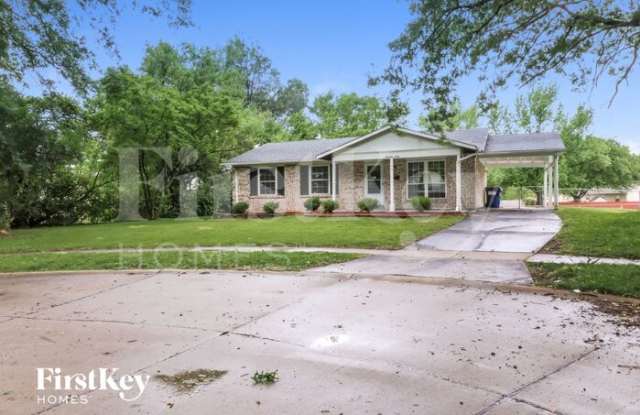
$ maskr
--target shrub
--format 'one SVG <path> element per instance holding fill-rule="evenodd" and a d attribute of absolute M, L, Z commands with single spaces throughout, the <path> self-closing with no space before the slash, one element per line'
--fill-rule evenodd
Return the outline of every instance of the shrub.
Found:
<path fill-rule="evenodd" d="M 376 209 L 379 205 L 379 203 L 377 199 L 371 198 L 364 198 L 358 202 L 358 207 L 361 211 L 368 212 L 369 212 Z"/>
<path fill-rule="evenodd" d="M 3 204 L 0 204 L 0 236 L 3 234 L 7 233 L 10 227 L 11 219 L 7 206 Z"/>
<path fill-rule="evenodd" d="M 422 196 L 415 196 L 411 198 L 411 201 L 413 208 L 420 212 L 431 209 L 431 201 L 428 197 Z"/>
<path fill-rule="evenodd" d="M 249 207 L 248 203 L 244 202 L 238 202 L 234 204 L 233 204 L 231 209 L 231 213 L 235 216 L 244 216 Z"/>
<path fill-rule="evenodd" d="M 274 216 L 277 209 L 278 209 L 279 205 L 278 203 L 272 201 L 268 201 L 270 202 L 266 202 L 263 206 L 263 209 L 264 213 L 268 216 Z"/>
<path fill-rule="evenodd" d="M 338 202 L 330 199 L 322 202 L 322 206 L 324 213 L 331 213 L 336 209 L 338 208 Z"/>
<path fill-rule="evenodd" d="M 309 198 L 304 202 L 304 206 L 307 210 L 311 211 L 315 211 L 320 207 L 321 203 L 320 198 L 316 196 L 314 197 Z"/>

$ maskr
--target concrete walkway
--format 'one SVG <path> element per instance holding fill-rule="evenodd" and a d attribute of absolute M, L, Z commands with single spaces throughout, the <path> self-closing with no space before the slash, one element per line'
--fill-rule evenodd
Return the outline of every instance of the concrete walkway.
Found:
<path fill-rule="evenodd" d="M 456 278 L 466 280 L 531 284 L 532 279 L 524 261 L 530 254 L 543 246 L 560 230 L 561 220 L 551 211 L 491 211 L 475 214 L 448 229 L 430 236 L 403 250 L 411 255 L 407 257 L 403 257 L 379 254 L 340 264 L 335 264 L 314 269 L 313 271 L 340 273 L 404 275 L 422 277 Z"/>
<path fill-rule="evenodd" d="M 634 260 L 623 258 L 609 258 L 599 257 L 579 256 L 544 254 L 537 254 L 527 259 L 527 262 L 542 263 L 569 264 L 599 264 L 622 265 L 633 265 L 640 266 L 640 260 Z"/>

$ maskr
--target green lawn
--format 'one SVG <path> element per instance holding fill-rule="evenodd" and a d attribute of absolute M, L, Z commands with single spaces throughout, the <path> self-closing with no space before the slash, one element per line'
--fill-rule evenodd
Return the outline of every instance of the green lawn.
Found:
<path fill-rule="evenodd" d="M 577 289 L 583 292 L 592 292 L 640 298 L 640 266 L 629 265 L 586 264 L 574 265 L 527 263 L 536 284 L 539 285 L 572 290 Z"/>
<path fill-rule="evenodd" d="M 164 268 L 185 269 L 250 269 L 295 271 L 308 268 L 353 260 L 359 257 L 358 255 L 337 253 L 305 253 L 259 252 L 243 253 L 210 251 L 208 252 L 168 252 L 118 253 L 100 253 L 96 254 L 78 253 L 55 253 L 6 255 L 0 258 L 0 272 L 95 270 L 142 269 L 160 269 Z"/>
<path fill-rule="evenodd" d="M 148 248 L 176 246 L 180 247 L 232 245 L 269 245 L 380 248 L 399 248 L 421 238 L 448 227 L 461 220 L 463 216 L 446 216 L 415 218 L 325 218 L 295 216 L 266 219 L 212 219 L 164 220 L 43 228 L 12 230 L 10 236 L 0 237 L 0 253 L 34 252 L 79 249 L 119 248 L 124 247 L 136 248 L 141 247 Z"/>
<path fill-rule="evenodd" d="M 636 259 L 640 259 L 640 211 L 634 210 L 589 208 L 562 208 L 558 212 L 563 222 L 562 230 L 547 247 L 546 251 L 564 254 L 609 257 L 622 257 Z"/>

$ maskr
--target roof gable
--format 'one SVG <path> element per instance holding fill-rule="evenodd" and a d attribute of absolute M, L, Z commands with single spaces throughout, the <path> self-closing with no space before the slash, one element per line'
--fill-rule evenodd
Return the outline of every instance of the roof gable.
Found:
<path fill-rule="evenodd" d="M 407 128 L 396 127 L 388 125 L 371 133 L 352 140 L 338 147 L 329 150 L 319 155 L 318 158 L 323 158 L 335 153 L 343 151 L 347 148 L 359 145 L 364 142 L 374 139 L 388 133 L 393 132 L 400 136 L 408 136 L 438 143 L 442 145 L 447 145 L 464 148 L 472 150 L 478 150 L 477 146 L 473 144 L 465 142 L 452 138 L 445 137 L 444 139 L 433 134 L 405 129 Z"/>

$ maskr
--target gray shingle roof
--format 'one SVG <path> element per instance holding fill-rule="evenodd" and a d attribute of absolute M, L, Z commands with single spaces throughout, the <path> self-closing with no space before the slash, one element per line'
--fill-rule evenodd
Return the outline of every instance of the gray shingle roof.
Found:
<path fill-rule="evenodd" d="M 487 128 L 477 128 L 465 130 L 456 130 L 444 134 L 450 140 L 476 147 L 478 152 L 485 154 L 536 152 L 550 151 L 548 152 L 564 151 L 564 145 L 558 133 L 513 134 L 507 135 L 490 135 Z M 346 137 L 348 138 L 325 139 L 314 139 L 263 144 L 228 161 L 229 165 L 241 165 L 309 162 L 316 160 L 319 155 L 335 149 L 360 137 Z"/>
<path fill-rule="evenodd" d="M 529 134 L 489 135 L 484 153 L 488 154 L 493 153 L 507 153 L 557 151 L 564 151 L 565 147 L 559 134 L 555 133 L 533 133 Z"/>
<path fill-rule="evenodd" d="M 457 130 L 444 133 L 446 137 L 451 140 L 457 141 L 475 146 L 479 151 L 484 151 L 487 141 L 489 134 L 489 130 L 486 128 L 473 128 L 475 129 Z"/>
<path fill-rule="evenodd" d="M 316 160 L 318 155 L 347 143 L 358 137 L 346 137 L 348 138 L 324 139 L 313 139 L 307 140 L 270 143 L 265 144 L 248 151 L 228 161 L 228 164 L 237 165 L 275 163 L 287 163 L 304 162 Z"/>

